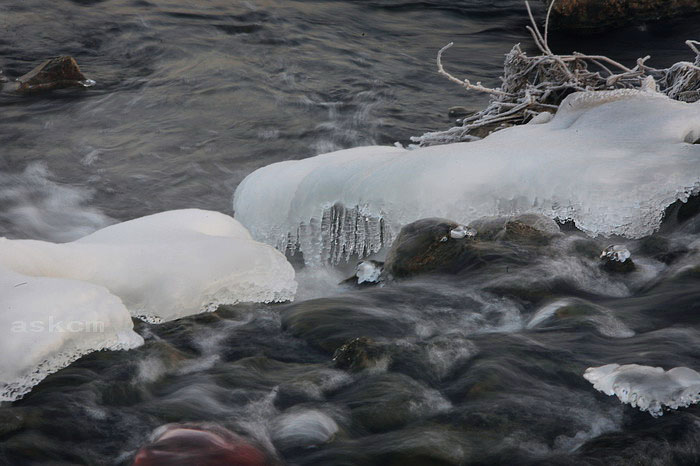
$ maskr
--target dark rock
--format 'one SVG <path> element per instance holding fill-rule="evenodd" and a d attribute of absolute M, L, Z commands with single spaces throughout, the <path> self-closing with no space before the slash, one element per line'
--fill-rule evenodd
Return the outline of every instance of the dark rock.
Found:
<path fill-rule="evenodd" d="M 456 273 L 461 269 L 467 257 L 474 255 L 470 247 L 471 237 L 452 237 L 459 236 L 450 233 L 461 225 L 449 220 L 436 218 L 429 218 L 416 221 L 403 227 L 392 245 L 385 262 L 384 269 L 384 276 L 394 278 L 402 278 L 424 273 Z"/>
<path fill-rule="evenodd" d="M 474 113 L 473 111 L 466 108 L 467 107 L 459 106 L 453 106 L 448 109 L 448 116 L 454 118 L 463 117 L 471 114 Z"/>
<path fill-rule="evenodd" d="M 189 466 L 193 465 L 204 466 L 234 465 L 239 466 L 264 466 L 269 464 L 263 452 L 238 435 L 222 427 L 214 425 L 174 424 L 161 427 L 156 432 L 156 437 L 150 444 L 143 447 L 137 452 L 133 462 L 133 466 Z"/>
<path fill-rule="evenodd" d="M 340 347 L 334 352 L 333 359 L 334 363 L 337 368 L 351 372 L 356 372 L 376 366 L 381 359 L 386 356 L 386 352 L 377 344 L 372 339 L 364 337 L 360 337 L 351 340 Z"/>
<path fill-rule="evenodd" d="M 602 268 L 608 272 L 613 273 L 626 274 L 634 271 L 636 267 L 630 256 L 630 252 L 625 247 L 618 245 L 611 245 L 602 252 L 600 256 Z"/>
<path fill-rule="evenodd" d="M 48 60 L 41 64 L 31 71 L 17 79 L 19 85 L 17 92 L 26 94 L 65 88 L 76 87 L 89 87 L 95 83 L 87 79 L 83 74 L 74 58 L 67 56 L 60 56 Z"/>
<path fill-rule="evenodd" d="M 353 424 L 359 425 L 374 433 L 385 432 L 400 428 L 424 416 L 431 414 L 437 408 L 438 400 L 430 397 L 436 395 L 419 382 L 403 374 L 389 373 L 382 373 L 360 379 L 334 396 L 333 401 L 342 403 L 351 409 Z"/>
<path fill-rule="evenodd" d="M 683 247 L 674 246 L 667 238 L 657 235 L 651 235 L 640 240 L 639 245 L 639 253 L 646 256 L 667 264 L 671 264 L 681 257 L 688 253 L 688 249 Z"/>
<path fill-rule="evenodd" d="M 546 245 L 551 239 L 560 234 L 560 230 L 558 225 L 553 219 L 536 214 L 523 214 L 518 216 L 508 217 L 486 217 L 471 223 L 470 226 L 477 231 L 477 237 L 481 240 L 496 240 L 535 245 Z"/>
<path fill-rule="evenodd" d="M 659 230 L 662 234 L 679 230 L 685 233 L 695 234 L 700 233 L 700 195 L 694 195 L 685 201 L 678 200 L 666 208 L 661 226 Z"/>
<path fill-rule="evenodd" d="M 580 33 L 595 33 L 631 24 L 639 24 L 689 14 L 700 13 L 700 0 L 609 0 L 605 1 L 597 0 L 557 0 L 552 10 L 551 23 L 551 28 Z M 550 4 L 552 0 L 546 0 L 546 5 Z"/>
<path fill-rule="evenodd" d="M 354 296 L 352 297 L 324 298 L 300 302 L 291 305 L 282 313 L 282 328 L 295 336 L 303 339 L 310 345 L 327 353 L 333 354 L 336 349 L 351 339 L 362 337 L 366 337 L 374 339 L 387 338 L 401 338 L 411 333 L 413 328 L 412 324 L 401 316 L 400 312 L 393 312 L 389 309 L 379 309 L 371 296 Z"/>

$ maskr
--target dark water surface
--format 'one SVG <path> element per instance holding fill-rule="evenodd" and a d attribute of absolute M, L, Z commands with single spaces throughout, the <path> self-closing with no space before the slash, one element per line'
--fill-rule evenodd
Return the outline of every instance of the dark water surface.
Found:
<path fill-rule="evenodd" d="M 324 285 L 338 280 L 301 271 L 301 298 L 322 294 L 329 297 L 280 306 L 245 305 L 161 325 L 136 324 L 147 345 L 131 352 L 96 352 L 49 377 L 21 401 L 0 408 L 0 463 L 14 465 L 47 464 L 127 464 L 155 427 L 171 422 L 216 422 L 248 437 L 281 463 L 325 465 L 574 464 L 700 464 L 700 408 L 690 407 L 655 419 L 596 391 L 580 376 L 586 368 L 613 362 L 700 368 L 699 258 L 690 245 L 699 238 L 700 227 L 693 223 L 667 229 L 659 249 L 629 244 L 640 268 L 624 278 L 602 272 L 593 254 L 608 244 L 569 235 L 546 247 L 514 247 L 511 262 L 497 262 L 475 275 L 418 279 L 379 289 L 353 291 Z M 26 98 L 0 93 L 0 236 L 68 241 L 110 223 L 168 209 L 196 207 L 231 213 L 231 196 L 237 184 L 254 169 L 275 162 L 358 145 L 404 143 L 412 136 L 451 125 L 446 108 L 457 104 L 478 110 L 487 98 L 466 93 L 435 74 L 436 50 L 452 40 L 457 45 L 446 54 L 446 65 L 456 74 L 497 86 L 504 54 L 517 42 L 534 53 L 522 1 L 428 1 L 18 0 L 0 2 L 0 67 L 8 77 L 18 77 L 49 56 L 72 54 L 97 86 Z M 658 67 L 692 57 L 682 41 L 698 37 L 697 17 L 585 39 L 552 35 L 555 50 L 603 53 L 627 63 L 649 53 Z M 330 443 L 310 448 L 292 448 L 279 433 L 287 414 L 322 411 L 341 429 Z M 332 349 L 351 337 L 373 337 L 387 354 L 382 364 L 355 375 L 332 367 Z M 533 321 L 538 311 L 558 300 L 574 303 L 576 311 Z"/>

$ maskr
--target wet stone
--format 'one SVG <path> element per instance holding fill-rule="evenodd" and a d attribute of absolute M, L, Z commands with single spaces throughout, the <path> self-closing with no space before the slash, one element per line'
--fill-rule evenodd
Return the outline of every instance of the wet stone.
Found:
<path fill-rule="evenodd" d="M 351 340 L 340 347 L 334 352 L 333 359 L 336 368 L 352 372 L 356 372 L 376 366 L 380 359 L 385 355 L 385 351 L 370 338 L 360 337 Z"/>
<path fill-rule="evenodd" d="M 469 230 L 453 221 L 437 218 L 430 218 L 416 221 L 403 227 L 392 245 L 385 262 L 384 269 L 384 275 L 393 278 L 402 278 L 427 273 L 455 273 L 461 270 L 474 254 L 470 245 L 473 235 L 468 235 Z"/>
<path fill-rule="evenodd" d="M 633 272 L 635 269 L 635 265 L 631 258 L 631 254 L 624 246 L 616 245 L 611 245 L 602 252 L 600 256 L 601 264 L 603 269 L 611 273 L 619 273 L 623 274 Z"/>
<path fill-rule="evenodd" d="M 26 94 L 65 88 L 78 87 L 89 87 L 94 85 L 94 81 L 87 79 L 81 71 L 75 59 L 69 56 L 60 56 L 47 60 L 28 73 L 17 79 L 19 85 L 17 92 Z"/>
<path fill-rule="evenodd" d="M 695 13 L 700 13 L 700 0 L 639 0 L 635 1 L 621 0 L 602 1 L 598 0 L 557 0 L 553 7 L 551 24 L 553 28 L 582 33 L 595 33 L 631 24 L 639 24 Z M 546 0 L 546 4 L 550 4 L 552 0 Z"/>
<path fill-rule="evenodd" d="M 234 464 L 238 466 L 264 466 L 269 464 L 263 452 L 238 435 L 222 427 L 214 425 L 192 425 L 188 424 L 180 425 L 174 424 L 161 427 L 155 432 L 155 438 L 150 444 L 143 447 L 136 454 L 132 466 L 152 466 L 185 465 L 216 466 L 226 464 Z"/>

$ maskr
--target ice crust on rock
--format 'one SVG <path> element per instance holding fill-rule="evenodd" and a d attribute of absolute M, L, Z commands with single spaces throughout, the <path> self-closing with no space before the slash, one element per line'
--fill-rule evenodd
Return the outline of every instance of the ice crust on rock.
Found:
<path fill-rule="evenodd" d="M 117 350 L 130 349 L 143 344 L 143 338 L 134 332 L 130 314 L 121 301 L 104 287 L 79 281 L 53 278 L 31 277 L 16 273 L 0 265 L 0 369 L 0 401 L 15 401 L 23 396 L 48 375 L 65 367 L 85 354 L 102 349 Z"/>
<path fill-rule="evenodd" d="M 483 140 L 406 150 L 401 148 L 372 146 L 343 150 L 306 159 L 276 163 L 254 171 L 238 186 L 233 201 L 236 218 L 251 231 L 254 238 L 281 248 L 301 248 L 306 262 L 336 262 L 373 253 L 389 242 L 401 226 L 421 218 L 444 217 L 465 224 L 484 216 L 538 213 L 554 218 L 574 220 L 579 228 L 592 235 L 619 235 L 635 238 L 651 234 L 659 225 L 667 205 L 700 191 L 700 145 L 687 143 L 689 134 L 700 134 L 700 103 L 681 103 L 658 93 L 633 90 L 614 91 L 575 93 L 565 99 L 554 118 L 546 123 L 519 126 L 493 133 Z"/>
<path fill-rule="evenodd" d="M 269 246 L 252 240 L 247 230 L 230 216 L 216 212 L 193 209 L 185 209 L 160 213 L 110 226 L 70 243 L 57 244 L 43 241 L 0 239 L 0 264 L 28 276 L 68 278 L 101 285 L 120 298 L 133 315 L 152 322 L 166 321 L 214 309 L 220 304 L 232 304 L 240 302 L 272 302 L 292 300 L 296 290 L 293 268 L 280 252 Z"/>
<path fill-rule="evenodd" d="M 663 415 L 663 408 L 676 409 L 682 407 L 687 407 L 700 401 L 700 373 L 686 367 L 677 367 L 666 371 L 659 367 L 653 367 L 634 364 L 623 365 L 615 364 L 587 368 L 583 376 L 598 390 L 610 396 L 615 395 L 624 403 L 648 412 L 655 417 Z"/>

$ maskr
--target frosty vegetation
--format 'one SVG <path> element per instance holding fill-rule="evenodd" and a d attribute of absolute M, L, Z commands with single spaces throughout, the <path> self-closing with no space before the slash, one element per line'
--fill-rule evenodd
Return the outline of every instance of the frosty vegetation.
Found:
<path fill-rule="evenodd" d="M 639 58 L 632 69 L 603 55 L 587 55 L 575 52 L 569 55 L 553 54 L 548 42 L 548 24 L 553 2 L 550 4 L 543 32 L 539 29 L 527 1 L 527 8 L 532 25 L 528 29 L 542 54 L 531 57 L 526 55 L 517 43 L 506 56 L 501 86 L 494 88 L 485 87 L 479 82 L 474 84 L 470 80 L 457 78 L 445 70 L 442 61 L 443 53 L 454 44 L 448 44 L 437 53 L 437 67 L 440 74 L 468 90 L 490 94 L 491 100 L 486 108 L 461 120 L 461 125 L 444 131 L 430 132 L 411 140 L 424 146 L 477 140 L 491 132 L 515 125 L 524 124 L 534 119 L 545 120 L 556 110 L 565 97 L 573 92 L 624 89 L 641 89 L 656 90 L 676 100 L 694 102 L 700 99 L 700 42 L 689 40 L 685 42 L 695 55 L 694 62 L 682 61 L 666 69 L 657 69 L 647 65 L 650 56 Z"/>

